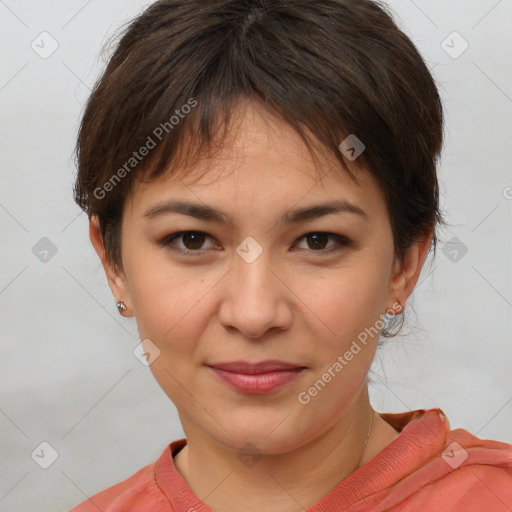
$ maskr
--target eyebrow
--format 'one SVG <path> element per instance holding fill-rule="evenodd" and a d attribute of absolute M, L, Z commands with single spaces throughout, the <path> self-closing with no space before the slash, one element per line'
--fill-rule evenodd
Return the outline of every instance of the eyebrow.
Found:
<path fill-rule="evenodd" d="M 204 204 L 176 200 L 172 200 L 158 204 L 148 209 L 143 215 L 145 218 L 152 219 L 167 214 L 176 213 L 191 216 L 198 219 L 225 224 L 233 223 L 223 211 Z M 326 215 L 333 214 L 348 213 L 357 215 L 367 220 L 368 216 L 366 212 L 358 206 L 346 200 L 336 200 L 302 207 L 291 210 L 282 215 L 279 223 L 297 223 L 315 219 Z"/>

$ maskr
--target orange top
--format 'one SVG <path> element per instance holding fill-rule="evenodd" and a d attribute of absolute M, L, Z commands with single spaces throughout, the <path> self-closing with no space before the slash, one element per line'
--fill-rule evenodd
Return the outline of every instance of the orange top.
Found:
<path fill-rule="evenodd" d="M 350 475 L 311 508 L 307 512 L 480 512 L 510 512 L 512 508 L 512 445 L 496 441 L 479 439 L 464 429 L 450 430 L 449 422 L 441 409 L 411 411 L 399 414 L 380 413 L 381 417 L 401 433 L 371 460 Z M 173 457 L 186 443 L 186 438 L 171 442 L 157 461 L 144 467 L 127 479 L 97 494 L 71 510 L 70 512 L 169 512 L 213 512 L 195 496 L 174 466 Z"/>

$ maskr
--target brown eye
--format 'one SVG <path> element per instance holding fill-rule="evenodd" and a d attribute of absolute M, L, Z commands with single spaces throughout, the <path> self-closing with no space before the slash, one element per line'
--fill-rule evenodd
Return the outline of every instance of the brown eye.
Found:
<path fill-rule="evenodd" d="M 318 250 L 325 249 L 326 246 L 328 242 L 329 236 L 325 234 L 321 233 L 319 234 L 313 234 L 307 235 L 306 240 L 307 238 L 309 248 L 313 249 L 314 250 Z"/>
<path fill-rule="evenodd" d="M 199 250 L 204 243 L 205 237 L 205 233 L 195 232 L 189 232 L 182 235 L 183 244 L 186 249 L 193 250 Z"/>
<path fill-rule="evenodd" d="M 157 243 L 162 246 L 182 254 L 189 255 L 201 255 L 206 251 L 215 248 L 215 243 L 213 238 L 209 235 L 205 233 L 197 231 L 182 231 L 167 236 Z"/>
<path fill-rule="evenodd" d="M 329 233 L 318 232 L 314 233 L 309 233 L 301 237 L 298 241 L 299 250 L 304 250 L 307 252 L 323 254 L 327 254 L 351 245 L 351 242 L 346 238 L 340 235 Z M 304 241 L 306 246 L 304 248 Z"/>

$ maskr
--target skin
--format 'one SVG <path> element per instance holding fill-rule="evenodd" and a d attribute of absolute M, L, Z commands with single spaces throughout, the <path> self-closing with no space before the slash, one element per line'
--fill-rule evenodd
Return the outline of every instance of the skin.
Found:
<path fill-rule="evenodd" d="M 220 151 L 186 169 L 190 173 L 181 180 L 169 174 L 151 183 L 137 183 L 124 208 L 122 230 L 123 269 L 117 269 L 107 259 L 95 217 L 90 222 L 90 238 L 103 263 L 115 301 L 123 300 L 128 309 L 123 316 L 135 316 L 141 339 L 150 339 L 161 351 L 149 368 L 162 388 L 176 406 L 188 443 L 175 458 L 175 466 L 197 497 L 217 512 L 269 510 L 288 512 L 309 508 L 359 467 L 371 459 L 399 435 L 370 405 L 366 379 L 376 348 L 379 336 L 370 337 L 366 346 L 305 406 L 298 401 L 299 392 L 307 391 L 366 328 L 375 325 L 382 314 L 406 302 L 415 285 L 431 241 L 431 233 L 410 247 L 402 263 L 395 258 L 392 233 L 384 195 L 374 178 L 355 161 L 350 163 L 359 183 L 353 182 L 332 155 L 322 153 L 322 181 L 316 179 L 315 164 L 303 143 L 292 128 L 249 101 L 239 108 L 238 125 Z M 241 360 L 258 361 L 276 359 L 308 367 L 293 382 L 268 395 L 250 395 L 231 389 L 214 375 L 205 363 Z M 154 205 L 173 198 L 218 207 L 233 221 L 230 226 L 173 212 L 150 219 L 143 214 Z M 367 218 L 350 213 L 332 214 L 295 224 L 278 224 L 280 217 L 290 209 L 343 198 L 365 210 Z M 247 236 L 255 238 L 263 252 L 249 264 L 235 250 Z M 178 231 L 200 231 L 209 235 L 202 239 L 179 238 L 166 248 L 157 242 Z M 237 455 L 248 442 L 255 446 L 260 458 L 249 468 Z M 332 237 L 320 237 L 318 244 L 303 235 L 321 232 L 344 236 L 352 242 L 346 247 Z M 176 252 L 179 248 L 204 252 L 189 256 Z M 194 184 L 195 172 L 208 168 L 208 173 Z M 370 437 L 362 452 L 371 425 Z"/>

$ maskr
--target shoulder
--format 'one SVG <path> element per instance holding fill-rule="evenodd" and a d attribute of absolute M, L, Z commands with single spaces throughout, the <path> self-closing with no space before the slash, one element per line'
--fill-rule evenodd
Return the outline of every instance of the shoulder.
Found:
<path fill-rule="evenodd" d="M 403 511 L 418 510 L 419 504 L 424 512 L 432 512 L 442 510 L 449 512 L 502 512 L 509 512 L 512 508 L 512 467 L 493 466 L 482 464 L 471 464 L 455 470 L 439 479 L 430 482 L 419 490 L 416 495 L 411 498 L 412 509 L 404 508 Z"/>
<path fill-rule="evenodd" d="M 103 512 L 119 512 L 129 510 L 132 512 L 147 512 L 147 510 L 158 510 L 163 512 L 167 510 L 172 510 L 171 506 L 165 495 L 160 488 L 155 478 L 155 470 L 158 460 L 140 469 L 135 473 L 126 479 L 90 497 L 69 511 L 70 512 L 98 512 L 99 509 Z"/>
<path fill-rule="evenodd" d="M 367 470 L 355 475 L 354 482 L 364 489 L 364 502 L 372 505 L 372 510 L 391 512 L 483 512 L 510 512 L 512 508 L 512 445 L 497 441 L 480 438 L 463 429 L 451 430 L 447 417 L 441 409 L 430 409 L 397 414 L 382 414 L 383 418 L 401 432 L 397 438 L 368 464 Z"/>
<path fill-rule="evenodd" d="M 429 477 L 428 483 L 418 491 L 414 501 L 421 504 L 424 511 L 445 510 L 450 511 L 479 512 L 483 510 L 487 512 L 503 512 L 512 510 L 512 445 L 492 440 L 480 439 L 464 429 L 456 429 L 448 433 L 443 451 L 424 468 Z"/>

